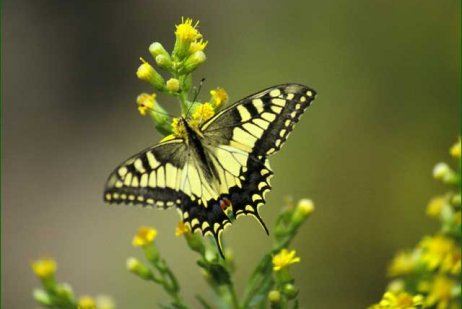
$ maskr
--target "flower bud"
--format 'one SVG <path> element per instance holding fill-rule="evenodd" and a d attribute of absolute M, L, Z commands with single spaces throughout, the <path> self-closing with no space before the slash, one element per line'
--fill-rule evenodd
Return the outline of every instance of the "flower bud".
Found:
<path fill-rule="evenodd" d="M 93 298 L 89 296 L 84 296 L 79 299 L 77 307 L 79 308 L 77 309 L 96 309 L 96 304 Z"/>
<path fill-rule="evenodd" d="M 300 225 L 314 210 L 314 205 L 311 199 L 301 199 L 297 205 L 292 215 L 292 221 L 296 227 L 297 226 Z"/>
<path fill-rule="evenodd" d="M 161 43 L 157 42 L 153 42 L 149 47 L 149 51 L 151 54 L 153 58 L 155 58 L 160 55 L 170 58 L 170 56 Z"/>
<path fill-rule="evenodd" d="M 165 82 L 163 78 L 154 68 L 154 67 L 142 59 L 141 59 L 143 63 L 138 67 L 136 74 L 138 78 L 144 81 L 148 82 L 155 87 L 161 91 L 164 87 Z"/>
<path fill-rule="evenodd" d="M 461 158 L 461 140 L 460 136 L 458 140 L 450 149 L 450 153 L 452 157 L 459 159 Z"/>
<path fill-rule="evenodd" d="M 195 70 L 198 66 L 206 61 L 206 56 L 204 52 L 202 51 L 197 51 L 191 55 L 187 58 L 184 64 L 184 73 L 189 73 Z"/>
<path fill-rule="evenodd" d="M 41 259 L 43 260 L 38 260 L 33 262 L 32 265 L 33 272 L 37 275 L 36 276 L 42 279 L 46 278 L 53 277 L 56 271 L 57 267 L 57 266 L 56 262 L 52 259 Z"/>
<path fill-rule="evenodd" d="M 174 78 L 170 78 L 166 83 L 166 88 L 169 92 L 174 93 L 178 92 L 180 88 L 180 84 L 178 79 Z"/>
<path fill-rule="evenodd" d="M 132 257 L 127 260 L 126 265 L 128 270 L 141 278 L 145 280 L 149 280 L 153 278 L 153 275 L 151 271 L 143 264 L 137 259 Z"/>
<path fill-rule="evenodd" d="M 277 290 L 271 290 L 268 294 L 268 300 L 272 303 L 279 303 L 281 300 L 281 295 L 279 291 Z"/>
<path fill-rule="evenodd" d="M 443 162 L 439 162 L 441 163 L 436 164 L 433 170 L 433 176 L 435 179 L 440 180 L 443 182 L 447 184 L 454 184 L 458 183 L 460 179 L 459 178 L 457 174 L 445 163 Z"/>
<path fill-rule="evenodd" d="M 285 284 L 283 288 L 283 292 L 287 297 L 288 299 L 292 299 L 296 297 L 298 293 L 298 290 L 293 284 L 289 283 L 287 284 Z"/>
<path fill-rule="evenodd" d="M 435 179 L 441 180 L 446 177 L 446 175 L 450 172 L 450 168 L 446 163 L 442 162 L 436 164 L 433 170 L 433 175 Z"/>
<path fill-rule="evenodd" d="M 173 69 L 173 65 L 171 60 L 170 57 L 168 57 L 163 55 L 159 55 L 155 57 L 155 60 L 158 66 L 166 70 L 170 70 Z"/>
<path fill-rule="evenodd" d="M 72 288 L 69 283 L 65 283 L 58 285 L 56 289 L 56 292 L 60 297 L 61 298 L 68 300 L 70 300 L 74 299 L 74 293 Z"/>
<path fill-rule="evenodd" d="M 53 304 L 53 300 L 51 296 L 45 291 L 40 289 L 35 289 L 33 292 L 33 296 L 36 302 L 37 302 L 41 305 L 48 307 L 52 306 Z"/>

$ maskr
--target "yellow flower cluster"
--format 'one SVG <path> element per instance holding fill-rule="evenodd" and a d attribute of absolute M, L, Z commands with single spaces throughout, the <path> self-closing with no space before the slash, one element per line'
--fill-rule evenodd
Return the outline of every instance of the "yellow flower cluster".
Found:
<path fill-rule="evenodd" d="M 424 237 L 413 250 L 403 251 L 397 254 L 389 266 L 388 275 L 394 278 L 380 302 L 369 308 L 373 309 L 396 308 L 394 309 L 414 308 L 452 309 L 461 308 L 460 298 L 461 294 L 460 284 L 461 267 L 460 190 L 460 171 L 453 171 L 448 164 L 441 162 L 436 165 L 433 171 L 435 178 L 441 180 L 448 185 L 457 185 L 457 190 L 452 189 L 446 194 L 431 199 L 426 209 L 427 215 L 433 218 L 437 218 L 441 223 L 441 228 L 436 234 Z M 460 137 L 458 142 L 450 148 L 450 155 L 460 160 Z M 417 292 L 420 295 L 412 295 Z"/>
<path fill-rule="evenodd" d="M 192 42 L 189 48 L 189 53 L 192 54 L 199 51 L 203 51 L 207 45 L 208 43 L 209 42 L 202 40 L 204 39 L 200 39 Z"/>
<path fill-rule="evenodd" d="M 460 272 L 461 258 L 460 249 L 460 245 L 457 245 L 453 239 L 443 235 L 438 235 L 434 236 L 426 237 L 419 243 L 418 247 L 422 249 L 421 260 L 429 269 L 433 270 L 437 269 L 443 272 L 456 274 Z"/>
<path fill-rule="evenodd" d="M 151 227 L 147 227 L 144 226 L 140 227 L 137 233 L 134 237 L 132 241 L 132 245 L 136 247 L 144 247 L 152 243 L 156 237 L 157 235 L 157 230 Z"/>
<path fill-rule="evenodd" d="M 219 87 L 215 89 L 210 91 L 211 98 L 210 102 L 213 106 L 216 109 L 227 103 L 228 99 L 228 95 L 226 91 L 222 88 Z"/>
<path fill-rule="evenodd" d="M 460 159 L 461 157 L 461 137 L 459 137 L 457 142 L 450 148 L 450 153 L 452 157 Z"/>
<path fill-rule="evenodd" d="M 178 237 L 186 234 L 190 232 L 190 228 L 184 223 L 181 221 L 180 221 L 177 226 L 175 231 L 175 235 Z"/>
<path fill-rule="evenodd" d="M 191 18 L 186 18 L 186 21 L 182 16 L 182 23 L 178 25 L 176 25 L 176 29 L 175 34 L 176 35 L 178 39 L 185 41 L 194 41 L 200 39 L 202 36 L 198 30 L 197 31 L 198 24 L 199 26 L 199 21 L 197 21 L 193 26 L 193 22 Z"/>
<path fill-rule="evenodd" d="M 36 275 L 37 277 L 42 278 L 47 278 L 52 276 L 55 274 L 57 267 L 55 260 L 51 259 L 42 259 L 40 260 L 34 261 L 31 266 L 33 271 Z"/>
<path fill-rule="evenodd" d="M 154 93 L 150 95 L 146 93 L 141 93 L 137 98 L 138 112 L 143 116 L 145 116 L 147 112 L 153 110 L 156 100 L 156 94 Z"/>
<path fill-rule="evenodd" d="M 405 292 L 391 293 L 393 292 L 386 292 L 383 296 L 382 300 L 377 304 L 370 307 L 369 309 L 415 309 L 420 308 L 423 304 L 424 299 L 422 295 L 412 295 Z"/>
<path fill-rule="evenodd" d="M 282 269 L 286 268 L 292 264 L 300 262 L 300 258 L 296 256 L 296 252 L 295 250 L 289 251 L 288 250 L 284 248 L 277 254 L 273 256 L 272 260 L 273 266 L 273 270 L 275 271 L 279 271 Z"/>
<path fill-rule="evenodd" d="M 96 309 L 96 304 L 93 298 L 89 296 L 84 296 L 80 298 L 77 307 L 79 309 Z"/>
<path fill-rule="evenodd" d="M 202 104 L 195 108 L 191 116 L 190 125 L 194 127 L 198 128 L 204 123 L 211 118 L 212 118 L 215 113 L 215 111 L 211 104 L 206 102 Z"/>

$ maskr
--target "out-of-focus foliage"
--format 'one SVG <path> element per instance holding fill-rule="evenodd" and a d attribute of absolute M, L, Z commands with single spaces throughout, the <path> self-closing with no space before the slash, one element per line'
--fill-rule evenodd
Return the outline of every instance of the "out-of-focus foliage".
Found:
<path fill-rule="evenodd" d="M 427 214 L 440 222 L 440 227 L 435 234 L 424 236 L 414 248 L 399 252 L 392 261 L 388 270 L 388 274 L 392 279 L 388 286 L 387 291 L 380 302 L 369 308 L 374 309 L 404 309 L 421 308 L 444 309 L 456 309 L 461 307 L 461 200 L 460 183 L 461 143 L 460 138 L 450 149 L 450 154 L 456 161 L 456 168 L 452 169 L 447 163 L 438 163 L 433 170 L 433 177 L 448 186 L 448 192 L 431 199 L 427 207 Z"/>

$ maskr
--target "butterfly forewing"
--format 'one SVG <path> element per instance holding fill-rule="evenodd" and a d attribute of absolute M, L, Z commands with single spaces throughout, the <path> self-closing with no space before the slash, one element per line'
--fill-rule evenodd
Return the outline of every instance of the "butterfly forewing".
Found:
<path fill-rule="evenodd" d="M 271 188 L 270 179 L 273 175 L 267 157 L 281 148 L 298 120 L 315 96 L 315 92 L 308 87 L 296 84 L 287 84 L 270 88 L 242 100 L 219 113 L 205 124 L 202 128 L 206 143 L 210 145 L 220 171 L 221 178 L 231 203 L 235 217 L 243 214 L 254 216 L 267 231 L 257 209 L 265 203 L 265 195 Z"/>

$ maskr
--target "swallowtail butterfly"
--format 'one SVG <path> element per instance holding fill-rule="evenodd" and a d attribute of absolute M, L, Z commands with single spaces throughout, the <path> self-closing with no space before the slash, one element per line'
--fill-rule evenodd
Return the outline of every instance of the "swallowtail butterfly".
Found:
<path fill-rule="evenodd" d="M 222 254 L 220 236 L 226 226 L 231 225 L 231 218 L 246 215 L 255 217 L 267 233 L 269 232 L 259 214 L 259 207 L 265 204 L 265 195 L 271 188 L 269 181 L 273 174 L 268 161 L 269 157 L 280 149 L 300 117 L 316 96 L 316 92 L 308 87 L 300 84 L 284 84 L 271 87 L 241 100 L 219 112 L 197 128 L 189 124 L 187 119 L 181 117 L 180 124 L 183 128 L 183 136 L 168 140 L 146 149 L 131 157 L 116 168 L 109 177 L 104 192 L 104 201 L 111 203 L 135 204 L 165 208 L 176 207 L 181 214 L 183 222 L 194 232 L 199 231 L 204 235 L 213 235 Z"/>

